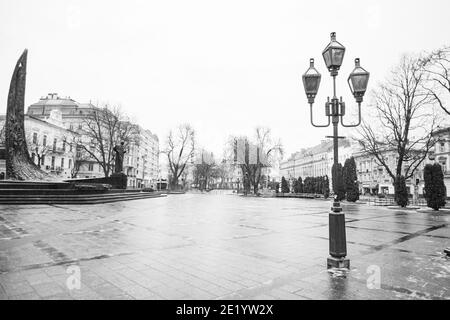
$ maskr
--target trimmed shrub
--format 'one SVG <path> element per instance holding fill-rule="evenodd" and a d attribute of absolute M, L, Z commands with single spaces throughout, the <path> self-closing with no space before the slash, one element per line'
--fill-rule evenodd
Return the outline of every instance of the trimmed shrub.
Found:
<path fill-rule="evenodd" d="M 344 165 L 343 172 L 344 185 L 345 185 L 346 200 L 350 202 L 356 202 L 359 198 L 359 190 L 358 186 L 356 169 L 356 165 L 355 161 L 353 157 L 350 157 L 352 158 L 346 160 Z"/>
<path fill-rule="evenodd" d="M 302 190 L 304 190 L 303 186 L 303 182 L 301 177 L 299 177 L 297 181 L 297 189 L 298 191 L 296 192 L 301 193 L 305 192 Z"/>
<path fill-rule="evenodd" d="M 323 187 L 322 192 L 324 196 L 324 197 L 326 200 L 329 196 L 330 195 L 329 180 L 328 176 L 326 175 L 327 176 L 323 177 Z"/>
<path fill-rule="evenodd" d="M 290 190 L 289 186 L 286 180 L 283 175 L 281 183 L 281 192 L 284 193 L 289 193 L 290 191 Z"/>
<path fill-rule="evenodd" d="M 437 164 L 427 164 L 424 169 L 424 179 L 425 181 L 424 196 L 427 202 L 427 206 L 436 210 L 445 206 L 446 202 L 446 187 L 444 183 L 444 176 L 442 170 L 441 165 Z"/>
<path fill-rule="evenodd" d="M 294 193 L 298 193 L 298 182 L 296 178 L 293 178 L 292 183 L 292 190 L 290 190 Z"/>
<path fill-rule="evenodd" d="M 337 197 L 337 201 L 341 201 L 341 200 L 345 199 L 345 188 L 343 178 L 343 170 L 342 166 L 339 162 L 337 165 L 333 164 L 332 169 L 332 186 L 334 195 Z"/>

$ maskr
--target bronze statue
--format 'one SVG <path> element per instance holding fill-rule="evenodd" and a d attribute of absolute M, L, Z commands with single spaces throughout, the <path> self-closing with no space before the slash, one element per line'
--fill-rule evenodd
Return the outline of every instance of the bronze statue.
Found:
<path fill-rule="evenodd" d="M 24 122 L 24 109 L 25 89 L 26 77 L 27 49 L 25 49 L 17 62 L 11 81 L 8 97 L 5 130 L 6 164 L 6 178 L 16 180 L 51 180 L 51 176 L 47 173 L 41 170 L 32 160 L 29 154 L 25 137 Z"/>
<path fill-rule="evenodd" d="M 126 152 L 124 146 L 124 142 L 120 142 L 122 143 L 120 145 L 116 145 L 113 149 L 115 152 L 115 168 L 114 172 L 117 173 L 122 173 L 123 171 L 123 163 L 124 155 Z"/>

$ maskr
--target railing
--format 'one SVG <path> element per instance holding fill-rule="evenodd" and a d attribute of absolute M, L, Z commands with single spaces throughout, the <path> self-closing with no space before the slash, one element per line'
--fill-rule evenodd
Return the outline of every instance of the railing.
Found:
<path fill-rule="evenodd" d="M 360 200 L 365 202 L 369 205 L 376 206 L 387 206 L 396 205 L 394 198 L 395 197 L 389 196 L 388 196 L 384 198 L 380 198 L 376 196 L 360 196 Z M 426 201 L 423 197 L 419 197 L 419 198 L 414 200 L 411 198 L 409 198 L 409 205 L 422 206 L 427 206 Z"/>
<path fill-rule="evenodd" d="M 55 147 L 57 148 L 53 148 L 52 147 L 51 152 L 56 153 L 65 153 L 67 148 L 68 147 L 64 148 L 60 147 Z"/>

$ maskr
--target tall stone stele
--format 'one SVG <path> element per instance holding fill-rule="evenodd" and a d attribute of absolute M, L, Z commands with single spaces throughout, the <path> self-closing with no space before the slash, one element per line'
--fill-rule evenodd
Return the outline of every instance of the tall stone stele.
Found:
<path fill-rule="evenodd" d="M 26 76 L 27 54 L 26 48 L 17 62 L 11 81 L 8 97 L 5 128 L 6 166 L 6 178 L 13 180 L 52 180 L 50 175 L 40 169 L 32 160 L 28 151 L 24 127 L 24 108 L 25 90 Z"/>

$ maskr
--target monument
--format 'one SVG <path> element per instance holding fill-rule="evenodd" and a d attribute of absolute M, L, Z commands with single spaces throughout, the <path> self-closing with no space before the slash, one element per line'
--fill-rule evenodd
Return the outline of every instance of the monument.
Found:
<path fill-rule="evenodd" d="M 17 62 L 16 66 L 13 73 L 10 85 L 7 104 L 7 109 L 5 127 L 6 166 L 6 179 L 17 180 L 52 180 L 52 176 L 40 169 L 31 159 L 28 151 L 24 126 L 24 105 L 26 77 L 27 55 L 27 49 L 25 49 Z"/>
<path fill-rule="evenodd" d="M 126 153 L 124 145 L 124 144 L 123 140 L 119 145 L 114 146 L 113 150 L 115 153 L 115 161 L 114 172 L 109 179 L 110 179 L 110 183 L 112 183 L 118 187 L 119 188 L 126 188 L 127 186 L 127 175 L 123 173 L 123 166 L 124 154 Z"/>
<path fill-rule="evenodd" d="M 6 167 L 6 180 L 0 180 L 0 204 L 94 204 L 166 196 L 165 194 L 157 193 L 145 189 L 133 190 L 127 190 L 127 176 L 123 172 L 123 162 L 125 151 L 123 142 L 115 147 L 115 172 L 109 177 L 86 179 L 75 179 L 63 181 L 57 181 L 57 177 L 40 169 L 32 160 L 28 151 L 25 133 L 24 118 L 24 113 L 27 55 L 27 50 L 25 49 L 16 64 L 11 80 L 8 97 L 5 127 Z"/>
<path fill-rule="evenodd" d="M 116 145 L 113 149 L 114 152 L 115 150 L 115 173 L 122 173 L 123 171 L 123 163 L 124 155 L 126 152 L 124 148 L 124 141 L 123 143 L 122 141 L 120 145 Z"/>

